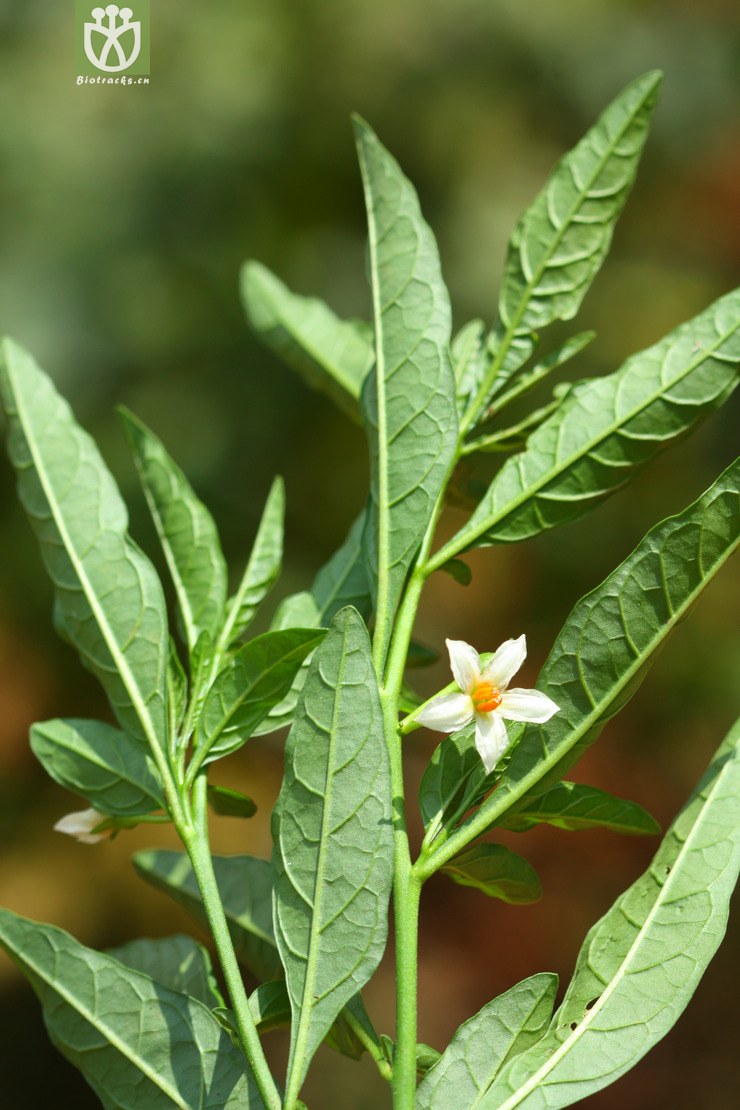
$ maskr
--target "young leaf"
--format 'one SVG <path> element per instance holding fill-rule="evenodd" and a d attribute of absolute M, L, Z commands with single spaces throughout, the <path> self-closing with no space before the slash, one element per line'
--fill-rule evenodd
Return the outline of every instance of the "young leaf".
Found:
<path fill-rule="evenodd" d="M 304 378 L 310 386 L 329 395 L 340 409 L 359 421 L 359 397 L 362 384 L 374 361 L 371 328 L 363 322 L 340 320 L 322 300 L 296 295 L 263 265 L 255 261 L 248 261 L 243 267 L 241 281 L 242 297 L 249 323 L 262 340 Z"/>
<path fill-rule="evenodd" d="M 738 798 L 740 794 L 740 720 L 720 748 L 700 784 L 667 833 L 649 869 L 620 898 L 586 936 L 570 986 L 545 1038 L 510 1062 L 499 1075 L 480 1106 L 500 1110 L 532 1110 L 568 1106 L 605 1087 L 634 1065 L 674 1024 L 691 997 L 705 969 L 724 935 L 731 894 L 737 877 L 740 854 Z"/>
<path fill-rule="evenodd" d="M 472 773 L 479 771 L 482 765 L 472 732 L 462 730 L 444 739 L 435 750 L 422 778 L 419 790 L 419 803 L 424 826 L 428 832 L 430 841 L 446 821 L 455 817 L 465 794 L 467 783 Z"/>
<path fill-rule="evenodd" d="M 616 797 L 595 787 L 577 783 L 562 781 L 515 813 L 509 814 L 502 823 L 502 827 L 521 832 L 526 831 L 538 824 L 546 823 L 564 830 L 573 831 L 602 827 L 625 834 L 636 835 L 654 835 L 660 832 L 660 827 L 653 817 L 637 803 Z"/>
<path fill-rule="evenodd" d="M 545 1033 L 551 1017 L 558 983 L 557 975 L 542 972 L 522 981 L 485 1006 L 473 1017 L 460 1026 L 442 1057 L 418 1087 L 416 1104 L 417 1110 L 448 1110 L 452 1107 L 464 1107 L 469 1110 L 479 1107 L 487 1090 L 505 1063 L 537 1042 Z"/>
<path fill-rule="evenodd" d="M 286 695 L 303 660 L 318 646 L 326 633 L 320 629 L 288 629 L 277 632 L 268 632 L 246 643 L 220 673 L 206 696 L 200 722 L 199 749 L 205 753 L 203 762 L 208 762 L 237 750 L 253 733 L 255 728 Z"/>
<path fill-rule="evenodd" d="M 259 607 L 279 576 L 282 564 L 285 505 L 285 493 L 282 479 L 278 477 L 274 481 L 266 502 L 256 536 L 242 580 L 233 598 L 229 601 L 225 625 L 220 637 L 221 646 L 227 647 L 241 636 L 251 623 Z"/>
<path fill-rule="evenodd" d="M 170 635 L 167 672 L 167 686 L 168 706 L 170 717 L 170 735 L 175 736 L 182 725 L 187 707 L 189 684 L 174 639 Z"/>
<path fill-rule="evenodd" d="M 497 898 L 511 904 L 528 904 L 538 900 L 542 894 L 539 878 L 530 864 L 522 857 L 500 844 L 483 843 L 476 845 L 450 860 L 442 870 L 459 885 L 472 887 L 491 897 Z"/>
<path fill-rule="evenodd" d="M 259 985 L 249 998 L 250 1007 L 258 1033 L 263 1034 L 277 1028 L 286 1028 L 290 1025 L 291 1015 L 290 1001 L 284 979 L 267 981 Z"/>
<path fill-rule="evenodd" d="M 171 1110 L 172 1106 L 185 1110 L 262 1110 L 263 1104 L 244 1057 L 203 1003 L 155 983 L 149 976 L 128 968 L 112 957 L 86 948 L 60 929 L 31 921 L 0 909 L 0 943 L 28 977 L 43 1006 L 45 1025 L 54 1044 L 83 1075 L 108 1110 Z"/>
<path fill-rule="evenodd" d="M 218 987 L 208 951 L 191 937 L 183 935 L 176 935 L 165 938 L 149 939 L 135 939 L 121 946 L 107 950 L 106 954 L 116 959 L 127 967 L 151 977 L 156 983 L 200 1001 L 210 1009 L 224 1005 L 224 1000 Z"/>
<path fill-rule="evenodd" d="M 485 339 L 485 326 L 482 320 L 476 319 L 463 326 L 453 339 L 451 345 L 451 354 L 456 384 L 456 395 L 458 415 L 462 417 L 483 376 L 488 362 Z"/>
<path fill-rule="evenodd" d="M 188 648 L 192 651 L 201 632 L 207 631 L 216 636 L 221 625 L 226 601 L 227 570 L 216 526 L 210 513 L 195 494 L 182 470 L 172 459 L 159 439 L 129 410 L 120 407 L 119 412 L 174 585 Z"/>
<path fill-rule="evenodd" d="M 652 529 L 628 558 L 601 585 L 577 603 L 555 643 L 537 684 L 561 709 L 545 726 L 526 725 L 511 739 L 512 756 L 494 793 L 433 856 L 432 871 L 469 841 L 496 823 L 514 806 L 557 783 L 637 689 L 657 651 L 740 543 L 740 458 L 721 475 L 710 489 L 687 509 Z"/>
<path fill-rule="evenodd" d="M 438 565 L 466 548 L 500 542 L 519 541 L 576 518 L 632 478 L 639 467 L 724 401 L 738 382 L 740 358 L 740 289 L 719 299 L 703 313 L 675 330 L 654 346 L 628 359 L 622 368 L 607 377 L 583 381 L 571 389 L 557 411 L 530 436 L 525 450 L 508 461 L 500 470 L 470 520 L 433 560 Z"/>
<path fill-rule="evenodd" d="M 168 652 L 167 614 L 161 585 L 152 564 L 127 535 L 128 516 L 120 494 L 92 439 L 76 423 L 68 405 L 27 353 L 7 339 L 3 344 L 0 365 L 0 393 L 9 424 L 9 454 L 17 470 L 19 495 L 38 536 L 46 566 L 56 588 L 55 618 L 59 631 L 78 649 L 84 663 L 99 677 L 124 732 L 166 750 L 168 724 L 165 683 Z"/>
<path fill-rule="evenodd" d="M 257 811 L 257 806 L 252 799 L 238 791 L 226 787 L 208 784 L 207 789 L 208 800 L 213 810 L 219 815 L 243 818 L 251 818 Z"/>
<path fill-rule="evenodd" d="M 361 403 L 370 446 L 372 507 L 368 519 L 367 542 L 376 605 L 375 660 L 384 658 L 392 620 L 407 573 L 420 545 L 457 444 L 456 388 L 449 355 L 451 321 L 449 299 L 442 278 L 437 247 L 430 228 L 422 218 L 416 192 L 366 123 L 354 121 L 367 208 L 376 344 L 376 368 L 364 385 Z"/>
<path fill-rule="evenodd" d="M 272 918 L 272 885 L 271 868 L 268 861 L 243 855 L 239 856 L 213 856 L 213 863 L 219 891 L 229 926 L 231 937 L 240 960 L 259 979 L 269 980 L 283 975 L 273 931 Z M 204 928 L 208 927 L 199 889 L 188 858 L 184 852 L 152 850 L 137 853 L 133 858 L 134 866 L 141 877 L 158 889 L 166 893 L 187 910 Z"/>
<path fill-rule="evenodd" d="M 155 764 L 147 751 L 124 733 L 102 722 L 76 719 L 55 719 L 33 725 L 30 734 L 31 748 L 50 776 L 63 787 L 81 795 L 101 814 L 128 817 L 146 814 L 153 810 L 165 808 L 164 793 Z"/>
<path fill-rule="evenodd" d="M 490 384 L 510 377 L 532 353 L 534 333 L 558 319 L 565 320 L 574 317 L 608 251 L 613 230 L 633 184 L 662 77 L 659 72 L 649 72 L 631 84 L 608 106 L 592 129 L 558 164 L 542 192 L 522 217 L 511 239 L 499 302 L 499 321 L 491 343 L 494 360 L 489 376 Z"/>
<path fill-rule="evenodd" d="M 286 747 L 286 775 L 273 815 L 274 922 L 277 941 L 285 970 L 293 1017 L 286 1097 L 297 1095 L 310 1059 L 344 1005 L 366 983 L 382 956 L 387 932 L 386 914 L 392 875 L 391 786 L 380 703 L 367 630 L 358 613 L 347 607 L 334 618 L 329 633 L 313 657 Z"/>

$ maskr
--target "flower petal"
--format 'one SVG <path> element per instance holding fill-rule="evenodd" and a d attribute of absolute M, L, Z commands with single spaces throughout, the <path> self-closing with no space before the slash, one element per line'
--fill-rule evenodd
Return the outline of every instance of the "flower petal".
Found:
<path fill-rule="evenodd" d="M 487 773 L 491 773 L 508 746 L 509 740 L 505 724 L 498 711 L 484 714 L 476 714 L 476 746 Z"/>
<path fill-rule="evenodd" d="M 466 694 L 460 693 L 439 694 L 433 699 L 413 718 L 419 723 L 437 731 L 452 733 L 460 729 L 472 721 L 474 714 L 473 706 L 470 698 Z"/>
<path fill-rule="evenodd" d="M 105 834 L 91 832 L 104 818 L 99 812 L 92 808 L 81 811 L 74 811 L 62 817 L 54 826 L 54 830 L 73 836 L 80 842 L 90 844 L 97 843 L 105 838 Z"/>
<path fill-rule="evenodd" d="M 505 690 L 512 678 L 520 668 L 526 657 L 526 638 L 524 634 L 517 639 L 511 639 L 504 642 L 497 650 L 485 667 L 482 675 L 483 679 L 490 681 L 501 691 Z"/>
<path fill-rule="evenodd" d="M 463 641 L 446 639 L 446 644 L 448 648 L 452 673 L 461 690 L 466 694 L 470 694 L 477 684 L 480 678 L 480 657 L 478 652 L 470 645 Z"/>
<path fill-rule="evenodd" d="M 515 688 L 504 693 L 499 711 L 505 719 L 534 723 L 544 723 L 559 711 L 559 707 L 546 695 L 540 691 Z"/>

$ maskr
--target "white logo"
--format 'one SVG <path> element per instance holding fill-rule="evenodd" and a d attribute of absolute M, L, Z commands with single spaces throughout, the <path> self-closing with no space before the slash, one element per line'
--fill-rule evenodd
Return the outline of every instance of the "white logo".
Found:
<path fill-rule="evenodd" d="M 104 9 L 98 6 L 92 10 L 91 15 L 94 22 L 84 22 L 84 47 L 87 58 L 97 69 L 107 72 L 119 72 L 128 68 L 135 62 L 139 55 L 141 47 L 141 21 L 132 21 L 133 11 L 128 7 L 119 8 L 116 4 L 110 4 Z M 132 40 L 127 53 L 121 41 L 130 31 Z"/>

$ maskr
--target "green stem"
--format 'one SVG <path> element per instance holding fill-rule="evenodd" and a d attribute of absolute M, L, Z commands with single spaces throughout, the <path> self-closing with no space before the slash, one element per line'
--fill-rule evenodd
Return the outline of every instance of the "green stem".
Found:
<path fill-rule="evenodd" d="M 203 774 L 196 780 L 194 792 L 195 824 L 179 830 L 197 881 L 233 1009 L 241 1043 L 255 1080 L 267 1110 L 280 1110 L 281 1099 L 267 1063 L 252 1015 L 230 934 L 215 876 L 207 833 L 206 778 Z"/>

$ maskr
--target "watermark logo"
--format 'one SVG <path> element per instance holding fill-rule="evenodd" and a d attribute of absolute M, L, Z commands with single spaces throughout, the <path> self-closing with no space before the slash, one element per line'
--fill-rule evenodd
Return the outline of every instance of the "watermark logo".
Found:
<path fill-rule="evenodd" d="M 78 83 L 130 84 L 129 76 L 149 74 L 149 0 L 135 0 L 135 7 L 110 4 L 104 7 L 91 5 L 91 0 L 76 0 L 76 26 Z M 79 79 L 93 77 L 94 82 Z"/>

